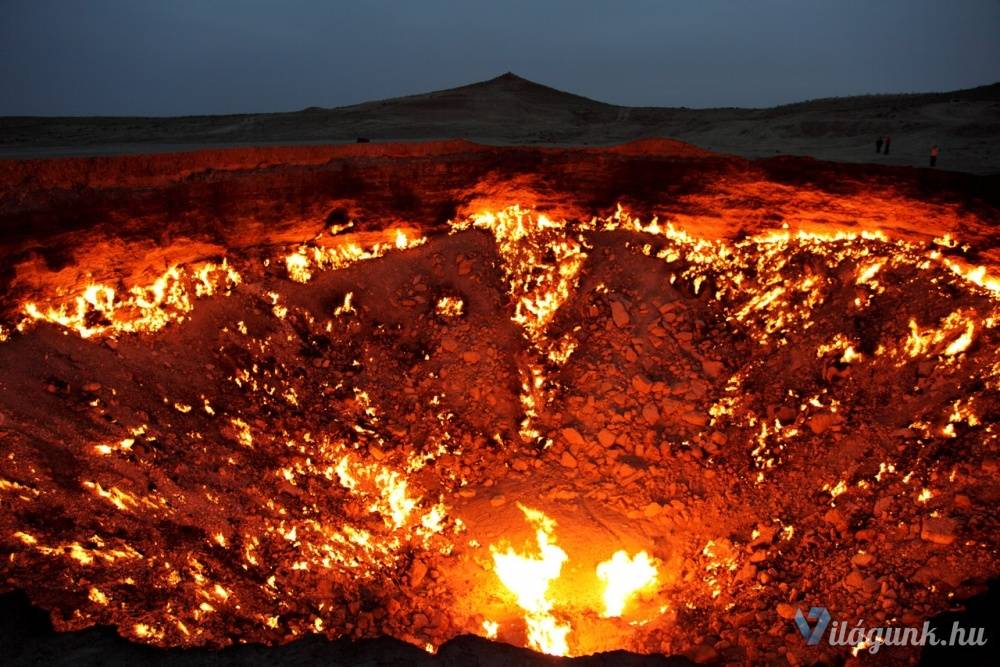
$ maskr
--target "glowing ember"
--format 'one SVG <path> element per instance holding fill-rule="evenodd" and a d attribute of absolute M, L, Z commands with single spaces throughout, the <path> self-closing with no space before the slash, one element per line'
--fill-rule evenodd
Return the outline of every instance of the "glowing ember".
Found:
<path fill-rule="evenodd" d="M 437 314 L 443 317 L 450 318 L 458 317 L 462 315 L 464 311 L 464 303 L 462 299 L 457 297 L 446 296 L 439 299 L 435 307 Z"/>
<path fill-rule="evenodd" d="M 486 619 L 488 620 L 483 620 L 482 627 L 485 636 L 489 639 L 496 639 L 498 634 L 499 626 L 497 622 Z"/>

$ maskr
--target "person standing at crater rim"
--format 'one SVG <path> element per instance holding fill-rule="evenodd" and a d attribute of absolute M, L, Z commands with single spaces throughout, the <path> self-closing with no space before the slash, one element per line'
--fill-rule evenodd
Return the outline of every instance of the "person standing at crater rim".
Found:
<path fill-rule="evenodd" d="M 888 155 L 890 151 L 891 136 L 887 134 L 884 139 L 884 155 Z"/>
<path fill-rule="evenodd" d="M 939 153 L 939 149 L 936 144 L 932 146 L 930 152 L 929 164 L 932 168 L 936 166 L 937 158 Z"/>
<path fill-rule="evenodd" d="M 882 136 L 879 136 L 876 140 L 876 152 L 877 154 L 881 154 L 884 141 Z"/>

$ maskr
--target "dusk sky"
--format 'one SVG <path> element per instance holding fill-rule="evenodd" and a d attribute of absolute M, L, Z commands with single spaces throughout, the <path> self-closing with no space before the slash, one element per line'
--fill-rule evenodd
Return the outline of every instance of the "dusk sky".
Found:
<path fill-rule="evenodd" d="M 352 2 L 231 0 L 0 0 L 0 115 L 166 115 L 297 110 L 309 106 L 336 106 L 463 85 L 512 71 L 528 79 L 607 102 L 628 105 L 687 106 L 767 106 L 818 97 L 871 93 L 952 90 L 1000 81 L 1000 0 L 774 0 L 747 2 L 731 0 L 601 2 L 536 0 L 511 2 L 423 0 L 411 2 L 359 1 Z"/>

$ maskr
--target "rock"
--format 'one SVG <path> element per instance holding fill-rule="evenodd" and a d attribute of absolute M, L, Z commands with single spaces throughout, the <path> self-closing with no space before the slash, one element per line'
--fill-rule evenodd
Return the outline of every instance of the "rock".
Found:
<path fill-rule="evenodd" d="M 836 509 L 832 509 L 824 514 L 823 518 L 824 522 L 832 525 L 837 531 L 842 533 L 847 531 L 848 527 L 846 519 L 840 511 Z"/>
<path fill-rule="evenodd" d="M 425 577 L 427 572 L 427 566 L 420 559 L 415 559 L 411 566 L 409 576 L 411 586 L 415 588 L 418 587 Z"/>
<path fill-rule="evenodd" d="M 585 442 L 583 436 L 574 428 L 562 428 L 562 436 L 570 445 L 577 446 L 584 446 Z"/>
<path fill-rule="evenodd" d="M 757 537 L 753 538 L 750 545 L 753 547 L 772 543 L 777 531 L 777 526 L 772 524 L 758 524 L 756 529 L 757 531 Z"/>
<path fill-rule="evenodd" d="M 758 563 L 762 562 L 767 559 L 767 554 L 766 550 L 757 550 L 752 553 L 749 559 L 750 563 Z"/>
<path fill-rule="evenodd" d="M 704 426 L 708 420 L 707 415 L 697 412 L 688 412 L 682 415 L 682 420 L 687 423 L 696 426 Z"/>
<path fill-rule="evenodd" d="M 480 360 L 481 356 L 478 352 L 472 351 L 468 351 L 462 354 L 463 360 L 467 363 L 475 363 Z"/>
<path fill-rule="evenodd" d="M 721 446 L 726 444 L 728 440 L 727 436 L 723 433 L 719 431 L 713 431 L 710 437 L 711 441 L 716 444 Z"/>
<path fill-rule="evenodd" d="M 632 378 L 632 384 L 635 389 L 641 393 L 646 394 L 651 390 L 652 385 L 643 375 L 637 375 Z"/>
<path fill-rule="evenodd" d="M 497 495 L 492 497 L 490 501 L 491 506 L 496 507 L 503 506 L 506 502 L 506 498 L 502 495 Z"/>
<path fill-rule="evenodd" d="M 599 442 L 602 446 L 606 448 L 612 446 L 615 441 L 615 435 L 606 429 L 602 429 L 597 436 Z"/>
<path fill-rule="evenodd" d="M 893 502 L 893 498 L 890 496 L 886 496 L 878 498 L 873 507 L 873 512 L 877 517 L 891 509 Z"/>
<path fill-rule="evenodd" d="M 100 390 L 102 385 L 98 383 L 94 382 L 88 382 L 82 386 L 82 390 L 87 393 L 95 393 Z"/>
<path fill-rule="evenodd" d="M 708 360 L 702 360 L 702 368 L 706 375 L 713 378 L 718 378 L 723 372 L 725 367 L 720 361 Z"/>
<path fill-rule="evenodd" d="M 776 608 L 778 615 L 782 618 L 788 620 L 794 619 L 797 611 L 791 604 L 785 603 L 779 603 Z"/>
<path fill-rule="evenodd" d="M 688 652 L 687 657 L 694 662 L 700 664 L 706 664 L 715 662 L 718 658 L 718 654 L 714 647 L 708 644 L 700 644 L 693 648 Z"/>
<path fill-rule="evenodd" d="M 624 305 L 618 301 L 613 301 L 611 304 L 612 317 L 616 326 L 623 328 L 630 323 L 630 316 Z"/>
<path fill-rule="evenodd" d="M 923 520 L 921 531 L 921 539 L 940 545 L 948 545 L 954 542 L 956 535 L 957 523 L 952 519 L 945 517 L 930 517 Z"/>
<path fill-rule="evenodd" d="M 852 589 L 861 589 L 864 585 L 865 579 L 858 570 L 852 570 L 847 576 L 844 581 L 845 586 Z"/>
<path fill-rule="evenodd" d="M 656 516 L 661 513 L 662 508 L 657 502 L 651 502 L 645 506 L 643 510 L 643 513 L 646 517 L 651 518 Z"/>
<path fill-rule="evenodd" d="M 808 421 L 808 425 L 811 431 L 815 434 L 821 434 L 828 430 L 833 425 L 834 421 L 833 415 L 824 413 L 812 416 Z"/>
<path fill-rule="evenodd" d="M 719 658 L 719 652 L 710 644 L 699 644 L 687 652 L 688 659 L 701 665 L 713 663 Z"/>
<path fill-rule="evenodd" d="M 783 424 L 790 424 L 795 421 L 798 412 L 790 406 L 783 406 L 777 411 L 776 415 L 777 419 Z"/>
<path fill-rule="evenodd" d="M 919 568 L 911 575 L 910 579 L 914 582 L 923 586 L 930 586 L 937 578 L 937 569 L 925 565 Z"/>
<path fill-rule="evenodd" d="M 455 352 L 458 348 L 458 342 L 454 338 L 450 337 L 446 337 L 442 339 L 441 344 L 442 349 L 448 352 Z"/>
<path fill-rule="evenodd" d="M 577 461 L 575 457 L 568 451 L 564 451 L 560 458 L 560 464 L 567 468 L 577 468 Z"/>
<path fill-rule="evenodd" d="M 659 411 L 654 403 L 647 403 L 643 406 L 642 415 L 648 424 L 655 424 L 659 419 Z"/>
<path fill-rule="evenodd" d="M 874 554 L 866 553 L 859 553 L 852 556 L 851 563 L 858 567 L 866 567 L 872 564 L 875 560 Z"/>

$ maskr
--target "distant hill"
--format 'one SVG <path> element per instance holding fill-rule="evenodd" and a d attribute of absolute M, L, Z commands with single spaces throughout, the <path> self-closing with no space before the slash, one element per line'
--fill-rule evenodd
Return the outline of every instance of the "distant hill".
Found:
<path fill-rule="evenodd" d="M 508 73 L 490 80 L 450 89 L 329 109 L 312 107 L 298 112 L 180 117 L 0 117 L 0 158 L 176 150 L 203 146 L 354 142 L 360 137 L 375 141 L 405 141 L 452 138 L 499 144 L 608 145 L 645 137 L 672 136 L 706 149 L 755 157 L 789 153 L 834 160 L 923 166 L 932 143 L 941 146 L 940 168 L 983 173 L 1000 172 L 1000 83 L 954 92 L 857 96 L 813 100 L 764 109 L 723 108 L 704 109 L 616 106 L 551 88 Z M 874 155 L 874 138 L 889 133 L 893 138 L 890 156 Z"/>

